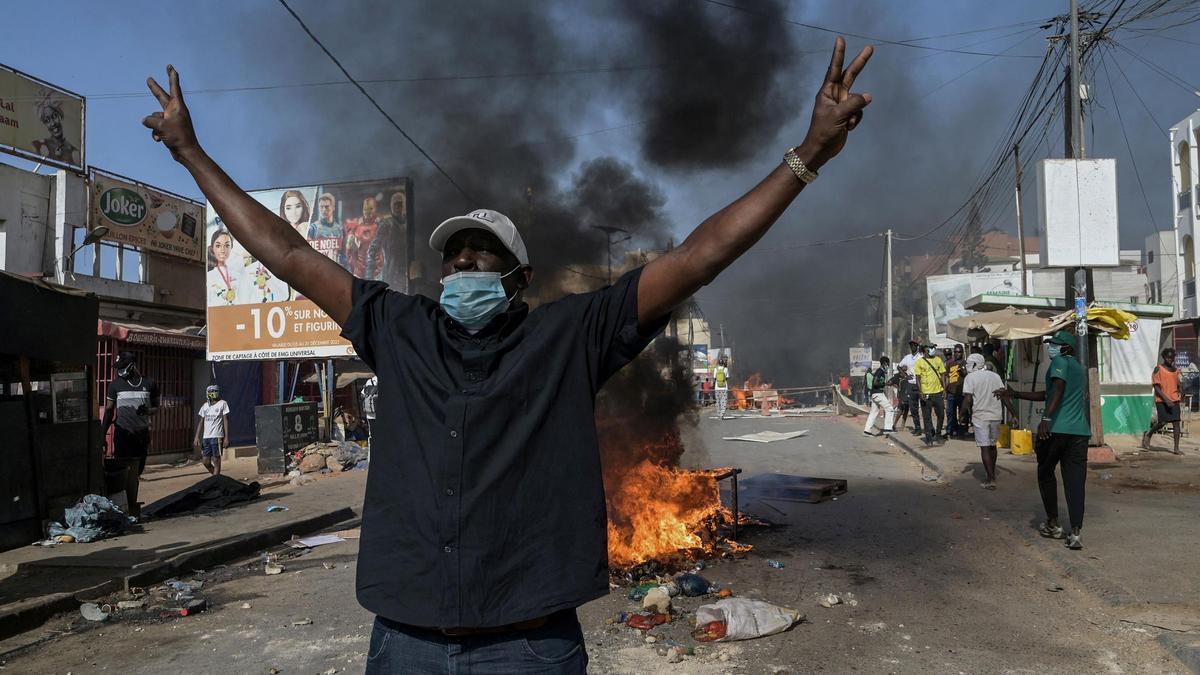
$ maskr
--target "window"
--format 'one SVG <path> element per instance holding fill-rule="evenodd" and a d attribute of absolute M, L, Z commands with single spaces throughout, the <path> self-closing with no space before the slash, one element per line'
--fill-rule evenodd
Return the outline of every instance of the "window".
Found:
<path fill-rule="evenodd" d="M 1148 264 L 1153 264 L 1154 262 L 1154 251 L 1152 250 L 1148 250 L 1147 255 Z"/>
<path fill-rule="evenodd" d="M 71 268 L 74 273 L 133 283 L 146 283 L 146 276 L 142 251 L 138 247 L 105 240 L 91 245 L 80 248 L 88 231 L 83 228 L 74 228 L 73 241 L 73 250 L 77 249 L 72 260 Z"/>

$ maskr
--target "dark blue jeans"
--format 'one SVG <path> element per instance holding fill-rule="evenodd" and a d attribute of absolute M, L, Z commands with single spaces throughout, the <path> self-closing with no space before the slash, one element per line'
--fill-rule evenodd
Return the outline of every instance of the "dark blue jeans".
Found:
<path fill-rule="evenodd" d="M 582 632 L 574 609 L 555 613 L 543 626 L 532 630 L 492 635 L 449 637 L 436 631 L 400 624 L 376 617 L 369 646 L 366 670 L 367 675 L 420 674 L 463 675 L 496 675 L 514 673 L 554 675 L 581 675 L 586 673 L 588 661 Z"/>
<path fill-rule="evenodd" d="M 961 404 L 962 396 L 953 392 L 947 392 L 946 397 L 946 432 L 951 436 L 957 436 L 965 431 L 959 424 L 959 413 Z"/>

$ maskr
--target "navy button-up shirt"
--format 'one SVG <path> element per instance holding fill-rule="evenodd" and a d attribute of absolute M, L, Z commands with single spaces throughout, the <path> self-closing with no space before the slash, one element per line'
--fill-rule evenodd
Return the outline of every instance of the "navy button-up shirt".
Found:
<path fill-rule="evenodd" d="M 358 601 L 368 610 L 394 621 L 425 627 L 488 627 L 520 622 L 577 606 L 608 593 L 606 511 L 594 413 L 595 394 L 608 378 L 642 351 L 667 320 L 664 316 L 649 336 L 638 331 L 637 310 L 638 268 L 600 291 L 570 296 L 529 311 L 527 304 L 512 307 L 477 334 L 468 334 L 431 299 L 389 291 L 382 282 L 354 279 L 352 310 L 342 333 L 379 378 L 379 392 L 363 518 L 357 581 Z"/>

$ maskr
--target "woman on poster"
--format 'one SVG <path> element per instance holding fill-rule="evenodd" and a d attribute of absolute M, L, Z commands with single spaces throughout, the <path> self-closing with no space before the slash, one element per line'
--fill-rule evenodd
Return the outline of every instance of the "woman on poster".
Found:
<path fill-rule="evenodd" d="M 285 190 L 281 197 L 278 215 L 287 222 L 300 234 L 307 239 L 310 226 L 311 212 L 310 207 L 302 192 L 295 190 Z"/>
<path fill-rule="evenodd" d="M 237 304 L 242 273 L 244 265 L 236 264 L 229 264 L 233 246 L 232 235 L 223 227 L 217 227 L 212 234 L 208 251 L 207 278 L 206 282 L 207 286 L 208 304 L 212 306 L 223 306 Z"/>

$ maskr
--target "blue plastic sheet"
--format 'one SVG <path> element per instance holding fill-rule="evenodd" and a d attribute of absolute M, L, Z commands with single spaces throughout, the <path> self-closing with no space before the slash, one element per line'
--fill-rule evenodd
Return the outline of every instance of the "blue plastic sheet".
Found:
<path fill-rule="evenodd" d="M 76 542 L 83 543 L 95 541 L 120 534 L 129 528 L 135 521 L 123 512 L 110 499 L 94 494 L 89 494 L 73 507 L 65 509 L 64 515 L 65 525 L 58 522 L 51 522 L 48 529 L 51 537 L 66 535 L 72 536 Z"/>

